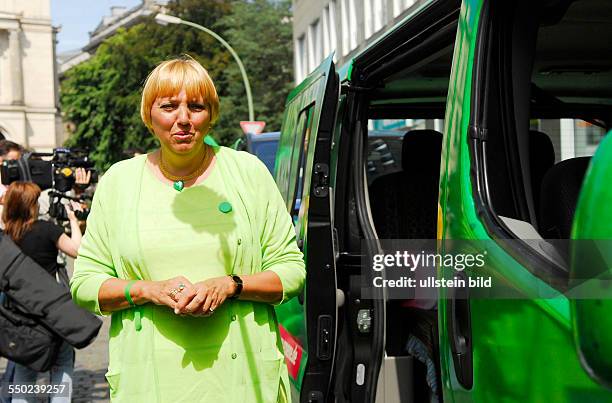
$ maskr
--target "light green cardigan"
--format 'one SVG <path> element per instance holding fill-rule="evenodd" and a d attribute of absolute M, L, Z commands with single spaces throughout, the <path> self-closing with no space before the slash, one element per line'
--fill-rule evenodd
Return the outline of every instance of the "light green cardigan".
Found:
<path fill-rule="evenodd" d="M 71 283 L 73 299 L 87 310 L 101 314 L 97 293 L 103 282 L 110 278 L 161 280 L 183 274 L 193 282 L 228 273 L 249 274 L 272 269 L 279 277 L 283 286 L 283 302 L 299 294 L 305 281 L 303 257 L 296 244 L 293 223 L 274 181 L 264 165 L 253 155 L 215 146 L 216 161 L 211 174 L 205 181 L 180 193 L 157 180 L 145 165 L 146 155 L 115 164 L 102 178 L 96 192 Z M 150 304 L 113 313 L 110 331 L 108 380 L 113 401 L 136 402 L 272 402 L 288 400 L 290 391 L 274 309 L 270 304 L 231 300 L 226 302 L 209 318 L 177 316 L 167 307 Z M 217 206 L 220 200 L 229 202 L 233 208 L 230 213 L 218 213 Z M 134 321 L 136 309 L 142 316 L 142 329 L 137 332 Z"/>

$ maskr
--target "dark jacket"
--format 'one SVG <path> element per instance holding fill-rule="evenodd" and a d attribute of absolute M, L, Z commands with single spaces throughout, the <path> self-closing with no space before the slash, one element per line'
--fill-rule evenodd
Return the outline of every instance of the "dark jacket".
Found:
<path fill-rule="evenodd" d="M 4 292 L 21 310 L 39 322 L 58 336 L 76 348 L 83 348 L 90 344 L 96 337 L 102 324 L 99 318 L 74 304 L 68 290 L 57 282 L 52 276 L 19 249 L 8 236 L 3 235 L 0 231 L 0 291 Z"/>

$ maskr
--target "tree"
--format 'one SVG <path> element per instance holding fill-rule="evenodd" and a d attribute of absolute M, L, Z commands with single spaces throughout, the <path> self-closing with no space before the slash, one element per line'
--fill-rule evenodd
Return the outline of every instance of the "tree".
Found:
<path fill-rule="evenodd" d="M 141 121 L 139 110 L 142 85 L 146 76 L 160 61 L 186 53 L 192 56 L 206 67 L 214 81 L 221 99 L 221 117 L 213 131 L 213 136 L 222 144 L 229 144 L 240 135 L 239 121 L 248 119 L 244 89 L 238 69 L 231 55 L 211 36 L 198 30 L 180 25 L 160 26 L 150 20 L 126 30 L 121 30 L 102 44 L 91 58 L 69 70 L 61 84 L 61 103 L 64 119 L 73 123 L 75 129 L 67 141 L 66 146 L 88 148 L 98 169 L 105 170 L 113 163 L 123 158 L 123 150 L 137 146 L 152 150 L 157 143 Z M 276 2 L 261 0 L 247 3 L 216 0 L 176 0 L 169 3 L 169 13 L 210 28 L 229 41 L 245 62 L 254 93 L 257 119 L 267 120 L 269 129 L 279 129 L 282 117 L 284 101 L 291 86 L 291 25 L 289 21 L 289 1 Z"/>
<path fill-rule="evenodd" d="M 293 86 L 293 73 L 292 62 L 293 58 L 292 37 L 291 2 L 287 0 L 278 1 L 262 0 L 254 0 L 249 2 L 237 1 L 232 4 L 232 12 L 226 15 L 218 24 L 226 33 L 226 38 L 242 59 L 251 82 L 254 101 L 255 119 L 266 121 L 266 131 L 280 131 L 286 97 Z M 230 143 L 242 134 L 234 123 L 248 119 L 248 111 L 244 87 L 238 66 L 234 63 L 230 63 L 225 73 L 228 87 L 227 95 L 222 99 L 222 110 L 220 140 L 226 143 Z"/>

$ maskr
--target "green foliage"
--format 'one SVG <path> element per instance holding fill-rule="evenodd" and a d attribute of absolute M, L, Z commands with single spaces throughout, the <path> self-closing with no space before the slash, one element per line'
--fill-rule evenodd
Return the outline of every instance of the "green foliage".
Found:
<path fill-rule="evenodd" d="M 123 151 L 129 148 L 140 147 L 150 150 L 156 147 L 156 141 L 140 120 L 140 99 L 142 86 L 147 75 L 160 61 L 187 53 L 205 66 L 216 84 L 221 100 L 221 116 L 212 134 L 220 144 L 230 145 L 241 133 L 239 121 L 248 119 L 247 105 L 244 86 L 236 63 L 224 47 L 208 34 L 183 25 L 159 26 L 151 19 L 126 30 L 121 30 L 102 44 L 91 58 L 69 70 L 61 84 L 61 103 L 64 120 L 73 123 L 75 128 L 67 142 L 67 146 L 88 148 L 97 167 L 104 170 L 123 157 Z M 176 0 L 169 4 L 169 13 L 210 28 L 227 40 L 241 57 L 250 79 L 254 97 L 256 119 L 267 121 L 266 130 L 279 130 L 286 96 L 292 85 L 292 58 L 290 8 L 290 1 L 256 0 L 251 2 L 219 0 Z"/>
<path fill-rule="evenodd" d="M 254 100 L 255 118 L 266 122 L 266 131 L 280 131 L 283 115 L 284 103 L 289 92 L 293 86 L 293 64 L 291 1 L 254 0 L 248 2 L 238 1 L 232 2 L 232 12 L 224 17 L 218 24 L 226 32 L 226 39 L 232 46 L 242 59 L 250 80 Z M 248 112 L 246 96 L 241 74 L 236 63 L 230 63 L 225 73 L 228 87 L 228 91 L 222 102 L 222 116 L 220 124 L 220 140 L 229 145 L 243 133 L 233 130 L 233 122 L 248 119 Z"/>

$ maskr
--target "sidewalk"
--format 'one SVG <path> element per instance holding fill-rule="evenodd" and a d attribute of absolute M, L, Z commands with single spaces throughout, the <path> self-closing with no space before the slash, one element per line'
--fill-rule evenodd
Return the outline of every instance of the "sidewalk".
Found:
<path fill-rule="evenodd" d="M 87 348 L 80 350 L 76 350 L 76 356 L 73 392 L 73 402 L 77 403 L 96 402 L 94 403 L 109 402 L 109 394 L 108 385 L 104 376 L 107 369 L 108 361 L 108 329 L 110 325 L 110 317 L 108 318 L 103 318 L 104 322 L 97 339 Z M 0 357 L 0 373 L 3 373 L 6 365 L 6 359 Z"/>
<path fill-rule="evenodd" d="M 77 350 L 76 355 L 73 395 L 73 402 L 85 403 L 86 402 L 109 402 L 109 392 L 108 385 L 104 376 L 107 370 L 108 362 L 108 338 L 110 322 L 110 317 L 103 317 L 104 323 L 97 338 L 91 345 L 86 348 L 81 350 Z"/>

